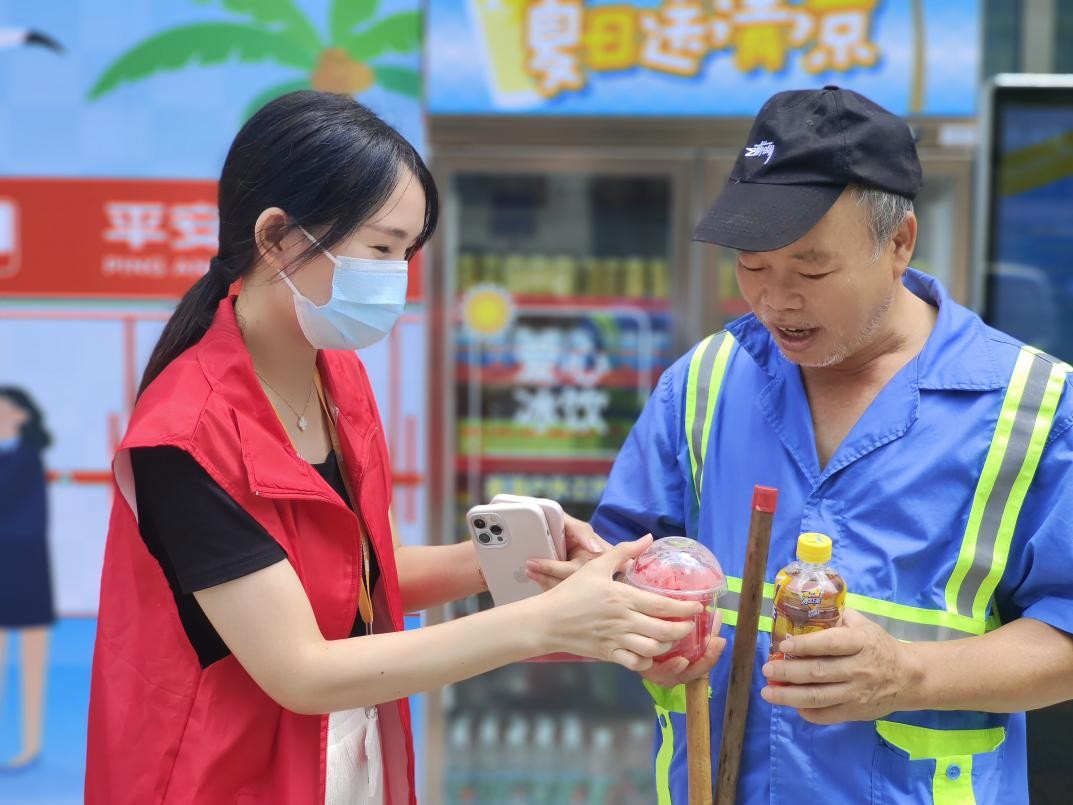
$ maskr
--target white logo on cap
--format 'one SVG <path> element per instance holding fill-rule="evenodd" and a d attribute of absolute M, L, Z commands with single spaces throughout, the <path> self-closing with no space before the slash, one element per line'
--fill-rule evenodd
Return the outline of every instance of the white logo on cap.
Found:
<path fill-rule="evenodd" d="M 774 142 L 765 140 L 751 146 L 746 147 L 744 156 L 747 158 L 758 157 L 766 157 L 764 164 L 768 164 L 774 156 L 775 150 Z"/>

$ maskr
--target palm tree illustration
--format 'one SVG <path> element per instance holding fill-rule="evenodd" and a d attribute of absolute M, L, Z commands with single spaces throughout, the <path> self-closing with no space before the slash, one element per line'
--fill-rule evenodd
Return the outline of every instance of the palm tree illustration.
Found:
<path fill-rule="evenodd" d="M 309 88 L 357 96 L 375 85 L 410 98 L 420 94 L 420 75 L 416 70 L 375 61 L 386 55 L 412 53 L 421 46 L 421 20 L 419 11 L 398 13 L 377 18 L 379 0 L 333 0 L 329 13 L 327 41 L 293 0 L 193 0 L 202 5 L 214 3 L 237 16 L 242 21 L 214 21 L 188 24 L 162 31 L 131 47 L 103 71 L 87 95 L 91 101 L 102 97 L 124 84 L 142 81 L 158 73 L 236 61 L 249 63 L 272 62 L 295 69 L 299 74 L 293 79 L 268 88 L 251 100 L 245 111 L 245 118 L 273 98 L 291 91 Z"/>

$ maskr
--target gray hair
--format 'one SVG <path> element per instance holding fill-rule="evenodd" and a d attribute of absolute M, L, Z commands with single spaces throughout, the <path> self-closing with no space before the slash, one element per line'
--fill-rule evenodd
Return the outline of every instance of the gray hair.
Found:
<path fill-rule="evenodd" d="M 879 261 L 884 249 L 900 227 L 908 215 L 914 212 L 913 201 L 906 197 L 862 185 L 850 185 L 849 187 L 857 204 L 865 210 L 872 235 L 874 247 L 872 261 Z"/>

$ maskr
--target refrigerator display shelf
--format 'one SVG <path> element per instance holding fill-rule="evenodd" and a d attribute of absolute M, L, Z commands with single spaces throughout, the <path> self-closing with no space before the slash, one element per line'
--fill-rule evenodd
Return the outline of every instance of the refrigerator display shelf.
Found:
<path fill-rule="evenodd" d="M 515 423 L 508 420 L 476 419 L 460 419 L 456 430 L 458 449 L 463 452 L 489 454 L 560 456 L 588 455 L 592 456 L 615 455 L 627 437 L 636 417 L 628 414 L 620 419 L 607 419 L 605 433 L 597 433 L 590 429 L 576 430 L 559 425 L 540 428 Z"/>
<path fill-rule="evenodd" d="M 475 370 L 471 367 L 457 366 L 456 373 L 456 385 L 463 386 L 474 384 L 482 387 L 515 389 L 520 387 L 533 388 L 553 388 L 578 387 L 577 382 L 567 378 L 553 380 L 535 381 L 521 379 L 519 369 L 492 367 Z M 646 372 L 629 369 L 617 369 L 604 374 L 591 388 L 595 389 L 636 391 L 642 385 L 647 388 L 652 388 L 666 366 L 657 366 Z"/>
<path fill-rule="evenodd" d="M 670 299 L 639 296 L 600 296 L 537 294 L 517 294 L 508 292 L 516 308 L 523 310 L 591 309 L 600 312 L 620 310 L 641 310 L 648 313 L 671 314 L 674 309 L 674 304 Z M 468 292 L 462 292 L 457 297 L 457 302 L 462 304 Z"/>
<path fill-rule="evenodd" d="M 477 469 L 483 475 L 495 473 L 516 473 L 523 472 L 568 474 L 573 476 L 586 475 L 608 475 L 613 464 L 616 451 L 610 451 L 608 456 L 575 455 L 491 454 L 486 452 L 475 456 L 461 453 L 456 456 L 456 472 L 461 475 L 469 473 L 474 459 L 476 459 Z"/>

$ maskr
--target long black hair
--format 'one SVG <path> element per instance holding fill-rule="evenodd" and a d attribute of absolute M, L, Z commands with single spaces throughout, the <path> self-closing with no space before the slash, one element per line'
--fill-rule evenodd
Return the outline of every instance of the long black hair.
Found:
<path fill-rule="evenodd" d="M 255 239 L 255 222 L 265 209 L 278 206 L 291 217 L 285 228 L 274 234 L 283 237 L 299 223 L 306 228 L 325 227 L 325 233 L 305 250 L 297 266 L 344 241 L 385 204 L 408 169 L 422 186 L 426 201 L 424 226 L 407 258 L 431 237 L 438 219 L 438 198 L 432 174 L 411 144 L 369 109 L 346 95 L 301 90 L 274 99 L 253 115 L 238 133 L 227 155 L 218 187 L 219 249 L 207 272 L 184 295 L 164 329 L 144 371 L 138 395 L 176 358 L 202 338 L 233 281 L 246 276 L 256 265 L 259 255 Z"/>
<path fill-rule="evenodd" d="M 30 395 L 23 389 L 12 386 L 0 386 L 0 397 L 4 397 L 27 414 L 29 418 L 20 428 L 20 440 L 35 446 L 39 450 L 43 450 L 51 445 L 52 437 L 44 425 L 44 417 L 39 407 Z"/>

